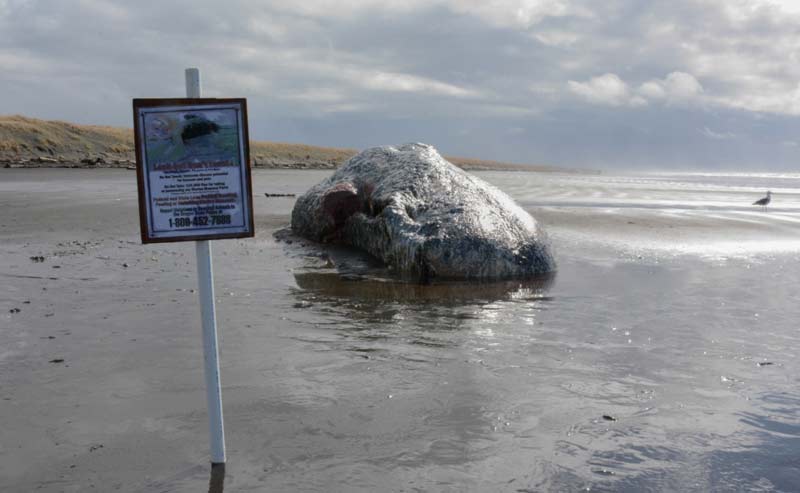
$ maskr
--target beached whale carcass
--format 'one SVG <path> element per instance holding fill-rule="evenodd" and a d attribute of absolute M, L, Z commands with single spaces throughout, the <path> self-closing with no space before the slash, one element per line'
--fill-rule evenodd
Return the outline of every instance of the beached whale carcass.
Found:
<path fill-rule="evenodd" d="M 344 244 L 362 249 L 384 262 L 400 276 L 422 282 L 430 282 L 436 279 L 478 279 L 482 280 L 523 278 L 554 271 L 555 264 L 546 236 L 537 221 L 502 191 L 446 161 L 432 146 L 418 143 L 367 149 L 352 158 L 330 177 L 313 187 L 296 201 L 292 214 L 291 228 L 296 234 L 316 242 Z"/>

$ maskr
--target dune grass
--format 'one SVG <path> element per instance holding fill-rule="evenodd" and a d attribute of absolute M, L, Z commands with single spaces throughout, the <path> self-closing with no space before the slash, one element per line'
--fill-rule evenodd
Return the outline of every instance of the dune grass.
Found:
<path fill-rule="evenodd" d="M 67 122 L 41 120 L 18 115 L 0 117 L 0 150 L 4 155 L 12 153 L 25 157 L 42 156 L 53 156 L 75 157 L 83 155 L 114 154 L 133 153 L 133 137 L 130 129 L 90 125 L 78 125 Z"/>
<path fill-rule="evenodd" d="M 132 165 L 134 160 L 134 142 L 132 129 L 97 125 L 81 125 L 63 121 L 37 119 L 20 115 L 0 116 L 0 162 L 22 165 L 51 165 L 97 161 L 109 166 Z M 336 168 L 358 152 L 354 149 L 325 147 L 302 144 L 260 141 L 251 141 L 250 146 L 251 161 L 255 167 L 282 168 Z M 560 169 L 544 166 L 536 166 L 460 157 L 446 157 L 453 163 L 465 169 L 554 171 Z"/>
<path fill-rule="evenodd" d="M 134 159 L 134 142 L 132 129 L 106 126 L 82 125 L 61 121 L 37 119 L 19 115 L 0 116 L 0 161 L 21 163 L 33 161 L 79 162 L 84 159 L 94 159 L 101 158 L 110 163 L 117 161 L 130 164 Z M 279 167 L 336 167 L 358 151 L 351 149 L 345 149 L 286 143 L 253 141 L 250 148 L 251 158 L 256 166 Z"/>

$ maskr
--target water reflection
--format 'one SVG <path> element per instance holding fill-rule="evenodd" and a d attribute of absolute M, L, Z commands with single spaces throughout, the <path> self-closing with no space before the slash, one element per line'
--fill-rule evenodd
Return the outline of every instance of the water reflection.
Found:
<path fill-rule="evenodd" d="M 283 306 L 294 329 L 287 337 L 301 341 L 303 355 L 313 354 L 313 362 L 297 365 L 306 394 L 328 391 L 331 398 L 313 409 L 313 415 L 337 433 L 350 423 L 350 415 L 370 417 L 368 422 L 352 424 L 353 444 L 370 443 L 370 451 L 344 445 L 334 451 L 354 464 L 369 464 L 373 469 L 357 479 L 435 477 L 479 491 L 684 491 L 794 491 L 800 482 L 800 471 L 794 458 L 800 448 L 799 398 L 787 388 L 797 346 L 794 306 L 784 301 L 795 286 L 789 270 L 779 263 L 710 265 L 688 261 L 656 263 L 600 258 L 561 261 L 557 288 L 552 277 L 527 282 L 453 283 L 424 286 L 393 281 L 363 265 L 332 257 L 294 274 L 296 285 Z M 736 375 L 736 386 L 720 379 L 720 375 Z M 764 358 L 776 363 L 762 368 L 753 363 Z M 320 442 L 316 435 L 307 437 L 309 445 Z M 318 466 L 327 475 L 330 462 Z"/>
<path fill-rule="evenodd" d="M 371 352 L 389 350 L 417 360 L 435 356 L 436 348 L 457 347 L 475 339 L 486 340 L 492 333 L 488 326 L 503 322 L 506 317 L 528 324 L 542 304 L 549 301 L 545 294 L 553 282 L 554 277 L 550 275 L 524 281 L 507 281 L 488 283 L 453 282 L 425 285 L 397 281 L 384 278 L 343 276 L 336 272 L 303 272 L 294 274 L 298 288 L 293 293 L 297 301 L 295 308 L 303 309 L 303 318 L 312 317 L 317 326 L 331 326 L 350 344 L 352 351 L 360 352 L 366 359 Z M 435 351 L 424 357 L 418 352 L 425 350 Z M 393 347 L 391 341 L 402 341 L 401 345 Z"/>
<path fill-rule="evenodd" d="M 510 421 L 516 410 L 506 408 L 506 398 L 498 399 L 497 391 L 518 380 L 501 381 L 486 386 L 485 379 L 507 370 L 508 362 L 493 361 L 501 347 L 522 347 L 530 342 L 527 333 L 533 330 L 526 321 L 551 300 L 545 295 L 555 281 L 553 275 L 527 280 L 492 282 L 452 282 L 427 285 L 408 283 L 370 275 L 345 275 L 332 269 L 295 271 L 296 288 L 292 292 L 298 323 L 315 329 L 296 332 L 289 336 L 308 344 L 323 361 L 303 368 L 305 385 L 330 386 L 330 381 L 359 381 L 359 398 L 352 402 L 367 403 L 371 419 L 381 423 L 381 433 L 407 437 L 399 442 L 377 443 L 364 460 L 375 467 L 425 469 L 448 468 L 490 459 L 501 444 L 513 439 Z"/>
<path fill-rule="evenodd" d="M 402 282 L 377 278 L 341 276 L 337 273 L 304 272 L 294 274 L 297 285 L 302 289 L 333 298 L 343 298 L 377 302 L 388 301 L 406 303 L 427 303 L 434 302 L 440 305 L 449 305 L 469 303 L 486 303 L 505 300 L 539 300 L 552 284 L 555 277 L 554 274 L 547 274 L 532 279 L 524 280 L 489 282 L 446 282 L 428 285 Z"/>
<path fill-rule="evenodd" d="M 223 493 L 224 489 L 225 471 L 225 464 L 224 463 L 220 464 L 212 464 L 211 466 L 209 484 L 208 493 Z"/>

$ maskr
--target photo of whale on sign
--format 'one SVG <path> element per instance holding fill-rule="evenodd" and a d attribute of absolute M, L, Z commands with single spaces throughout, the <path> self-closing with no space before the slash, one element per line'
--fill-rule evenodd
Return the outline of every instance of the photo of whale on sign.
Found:
<path fill-rule="evenodd" d="M 195 139 L 209 135 L 218 133 L 221 128 L 219 124 L 213 121 L 210 121 L 205 117 L 194 114 L 185 114 L 184 117 L 185 122 L 181 131 L 181 139 L 184 145 L 190 144 Z"/>
<path fill-rule="evenodd" d="M 296 201 L 292 214 L 291 227 L 295 234 L 317 242 L 349 245 L 363 250 L 382 261 L 400 277 L 424 283 L 440 280 L 490 280 L 526 278 L 555 271 L 555 263 L 547 236 L 537 221 L 499 189 L 449 163 L 430 145 L 416 143 L 399 146 L 375 147 L 364 151 L 352 158 L 327 179 L 313 187 Z"/>

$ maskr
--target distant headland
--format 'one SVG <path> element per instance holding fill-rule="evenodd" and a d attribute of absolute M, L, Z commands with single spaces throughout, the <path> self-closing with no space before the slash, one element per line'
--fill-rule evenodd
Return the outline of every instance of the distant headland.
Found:
<path fill-rule="evenodd" d="M 76 124 L 62 121 L 38 119 L 19 115 L 0 116 L 0 167 L 15 168 L 57 167 L 80 168 L 135 168 L 133 132 L 131 128 Z M 259 141 L 250 141 L 251 164 L 256 168 L 277 169 L 335 169 L 357 153 L 356 149 L 324 147 L 302 144 Z M 520 164 L 470 158 L 446 156 L 452 163 L 466 170 L 484 170 L 562 172 L 586 171 L 551 166 Z"/>

